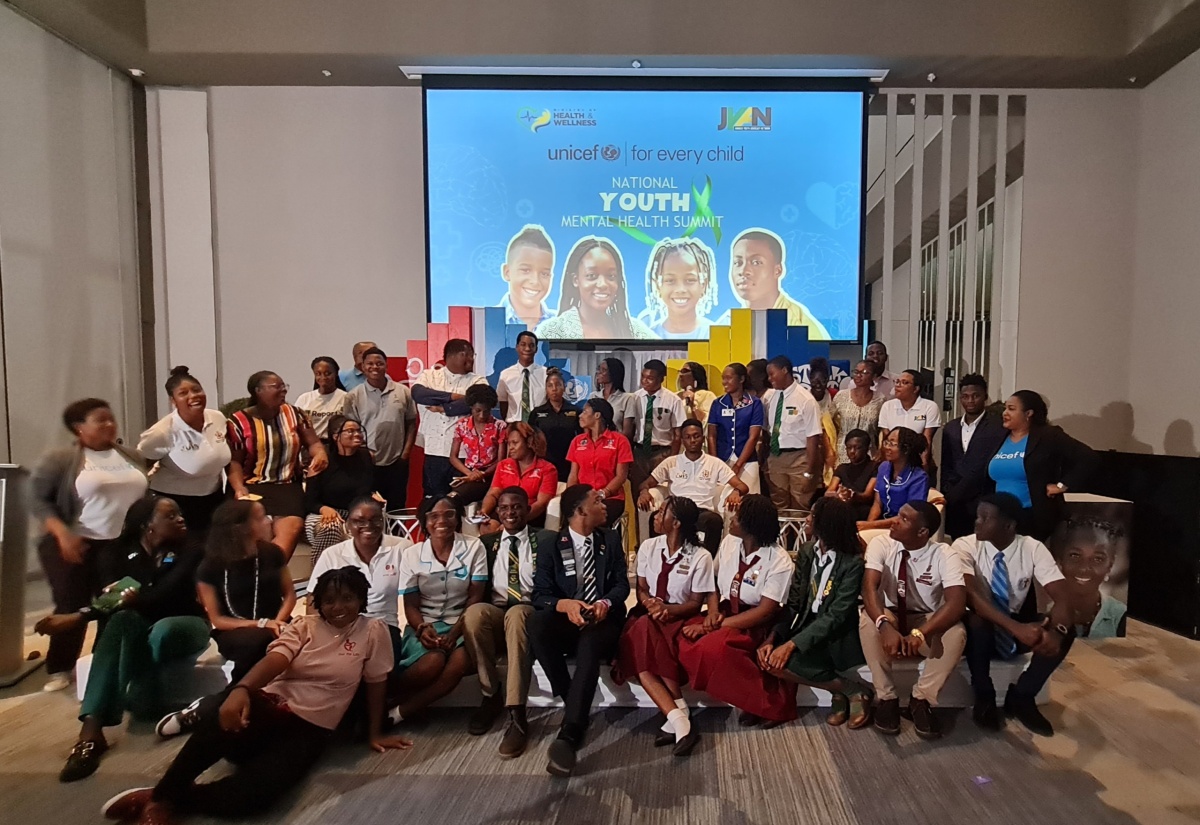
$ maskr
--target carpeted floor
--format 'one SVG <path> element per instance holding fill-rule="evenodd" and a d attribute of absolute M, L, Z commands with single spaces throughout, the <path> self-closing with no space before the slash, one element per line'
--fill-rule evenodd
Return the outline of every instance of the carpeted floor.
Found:
<path fill-rule="evenodd" d="M 595 719 L 575 777 L 564 782 L 545 773 L 545 752 L 560 714 L 552 710 L 533 712 L 534 742 L 522 758 L 503 762 L 495 754 L 501 731 L 479 738 L 465 734 L 465 711 L 443 710 L 406 731 L 417 742 L 413 751 L 375 755 L 359 744 L 337 746 L 309 781 L 261 822 L 369 825 L 463 823 L 678 823 L 736 825 L 755 823 L 856 823 L 871 825 L 930 823 L 1188 823 L 1200 818 L 1200 645 L 1132 622 L 1129 638 L 1076 647 L 1054 681 L 1048 715 L 1061 732 L 1051 739 L 1037 739 L 1015 725 L 999 735 L 982 735 L 965 711 L 945 711 L 946 738 L 933 744 L 918 740 L 907 724 L 899 739 L 824 725 L 824 711 L 811 711 L 795 723 L 769 731 L 741 729 L 729 710 L 706 710 L 694 716 L 705 738 L 686 760 L 651 746 L 659 718 L 649 710 L 609 710 Z M 67 694 L 39 694 L 43 675 L 0 693 L 0 795 L 5 823 L 98 823 L 98 805 L 121 788 L 152 783 L 180 745 L 156 742 L 148 725 L 114 732 L 112 748 L 96 776 L 66 787 L 55 779 L 75 734 L 77 705 Z"/>

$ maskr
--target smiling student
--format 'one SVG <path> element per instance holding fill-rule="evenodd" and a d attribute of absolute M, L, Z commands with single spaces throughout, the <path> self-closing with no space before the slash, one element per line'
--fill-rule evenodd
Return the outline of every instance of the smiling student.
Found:
<path fill-rule="evenodd" d="M 505 260 L 501 268 L 501 276 L 508 285 L 508 291 L 497 305 L 505 309 L 507 324 L 524 324 L 531 329 L 554 315 L 543 301 L 549 293 L 552 282 L 555 251 L 553 243 L 542 226 L 529 224 L 525 226 L 509 240 Z"/>
<path fill-rule="evenodd" d="M 500 372 L 496 388 L 502 417 L 509 423 L 530 421 L 533 409 L 545 403 L 547 367 L 534 362 L 539 344 L 538 338 L 534 333 L 526 331 L 518 334 L 516 342 L 518 361 Z"/>
<path fill-rule="evenodd" d="M 611 240 L 587 235 L 576 243 L 569 254 L 562 276 L 558 316 L 539 323 L 535 331 L 541 339 L 559 340 L 570 339 L 597 339 L 604 340 L 645 339 L 654 340 L 658 338 L 645 324 L 629 315 L 626 282 L 621 254 Z"/>
<path fill-rule="evenodd" d="M 829 340 L 831 336 L 823 325 L 805 306 L 794 299 L 783 290 L 782 282 L 786 275 L 786 250 L 781 238 L 769 230 L 755 227 L 743 231 L 735 238 L 731 247 L 729 277 L 731 285 L 741 305 L 751 309 L 787 309 L 789 326 L 808 326 L 810 340 Z M 729 311 L 717 322 L 729 323 Z"/>
<path fill-rule="evenodd" d="M 664 339 L 707 339 L 712 322 L 707 316 L 718 301 L 718 286 L 715 277 L 715 256 L 711 249 L 696 238 L 663 239 L 654 246 L 646 272 L 646 310 L 638 317 L 644 319 L 655 334 Z"/>

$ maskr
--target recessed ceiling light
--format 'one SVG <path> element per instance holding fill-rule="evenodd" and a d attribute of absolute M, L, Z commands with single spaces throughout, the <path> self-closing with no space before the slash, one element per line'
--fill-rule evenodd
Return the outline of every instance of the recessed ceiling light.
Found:
<path fill-rule="evenodd" d="M 642 63 L 640 60 L 634 59 L 631 64 L 632 68 L 636 69 L 640 69 L 642 67 Z"/>
<path fill-rule="evenodd" d="M 927 81 L 931 83 L 935 82 L 936 80 L 936 74 L 931 72 L 927 76 Z"/>
<path fill-rule="evenodd" d="M 326 77 L 330 77 L 333 73 L 331 71 L 326 69 L 327 70 L 322 70 L 322 75 Z"/>
<path fill-rule="evenodd" d="M 143 70 L 137 68 L 133 68 L 128 71 L 134 77 L 143 77 L 145 73 Z"/>

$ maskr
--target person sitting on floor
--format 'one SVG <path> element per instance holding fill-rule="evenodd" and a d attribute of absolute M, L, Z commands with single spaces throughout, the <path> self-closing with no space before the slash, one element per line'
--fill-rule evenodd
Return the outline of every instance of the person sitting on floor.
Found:
<path fill-rule="evenodd" d="M 662 734 L 655 741 L 655 746 L 673 744 L 675 756 L 684 756 L 690 753 L 698 741 L 698 732 L 690 723 L 688 707 L 680 688 L 688 676 L 679 663 L 679 635 L 686 621 L 699 614 L 706 597 L 716 590 L 711 552 L 703 552 L 697 531 L 700 515 L 699 509 L 691 499 L 672 495 L 654 513 L 654 528 L 658 535 L 643 542 L 637 553 L 637 605 L 622 633 L 614 675 L 618 683 L 632 678 L 639 682 L 666 718 Z"/>
<path fill-rule="evenodd" d="M 777 624 L 771 638 L 757 649 L 760 668 L 780 678 L 831 692 L 831 710 L 826 722 L 835 727 L 848 722 L 851 729 L 863 728 L 869 721 L 870 694 L 854 680 L 839 675 L 864 664 L 857 628 L 858 608 L 864 568 L 861 542 L 858 536 L 852 506 L 835 498 L 821 497 L 815 503 L 811 513 L 809 534 L 816 537 L 799 548 L 785 619 Z"/>
<path fill-rule="evenodd" d="M 893 662 L 899 658 L 924 657 L 925 666 L 913 689 L 909 709 L 917 735 L 929 739 L 940 737 L 940 728 L 932 710 L 941 689 L 957 665 L 966 645 L 966 632 L 961 622 L 966 604 L 966 589 L 960 563 L 945 545 L 931 539 L 940 526 L 940 515 L 934 505 L 917 499 L 902 506 L 888 534 L 875 537 L 867 547 L 862 593 L 864 605 L 859 622 L 859 637 L 876 693 L 875 728 L 886 735 L 897 735 L 900 729 L 900 707 L 892 676 Z"/>
<path fill-rule="evenodd" d="M 629 586 L 623 548 L 615 531 L 601 529 L 608 518 L 601 492 L 583 484 L 568 487 L 561 496 L 562 515 L 566 521 L 551 551 L 538 553 L 532 600 L 536 611 L 528 620 L 530 641 L 536 658 L 548 678 L 553 693 L 565 701 L 564 719 L 557 737 L 550 745 L 547 769 L 553 775 L 566 777 L 572 773 L 587 730 L 592 702 L 598 683 L 602 659 L 610 659 L 615 653 L 625 617 Z M 573 654 L 576 666 L 574 676 L 569 673 L 566 659 Z"/>
<path fill-rule="evenodd" d="M 727 509 L 735 510 L 740 503 L 741 496 L 749 493 L 749 488 L 732 470 L 726 462 L 715 456 L 704 453 L 704 427 L 697 419 L 687 419 L 680 427 L 683 452 L 668 457 L 656 466 L 641 485 L 637 504 L 640 509 L 648 511 L 654 506 L 650 489 L 663 484 L 668 485 L 671 494 L 692 499 L 700 507 L 699 528 L 704 534 L 703 545 L 714 556 L 719 548 L 725 522 L 719 512 L 721 494 L 726 484 L 733 489 L 724 503 Z"/>
<path fill-rule="evenodd" d="M 1048 549 L 1040 541 L 1017 533 L 1017 525 L 1022 516 L 1022 502 L 1010 493 L 985 494 L 977 504 L 974 534 L 960 538 L 951 546 L 963 565 L 968 598 L 966 658 L 970 669 L 974 700 L 973 719 L 978 726 L 997 731 L 1004 725 L 996 705 L 996 694 L 989 670 L 993 659 L 1012 659 L 1022 651 L 1033 650 L 1032 660 L 1014 684 L 1008 687 L 1004 705 L 1006 714 L 1015 717 L 1034 733 L 1051 736 L 1054 729 L 1036 707 L 1036 696 L 1068 653 L 1076 635 L 1065 609 L 1068 601 L 1066 580 Z M 1020 619 L 1026 607 L 1035 580 L 1060 609 L 1043 621 L 1027 623 Z"/>
<path fill-rule="evenodd" d="M 313 550 L 312 555 L 314 564 L 326 549 L 346 540 L 348 536 L 346 520 L 350 502 L 376 491 L 373 458 L 365 445 L 363 425 L 355 419 L 338 414 L 327 422 L 329 436 L 326 448 L 329 464 L 325 470 L 306 479 L 305 488 L 305 505 L 309 512 L 305 520 L 306 538 Z"/>
<path fill-rule="evenodd" d="M 241 819 L 265 812 L 283 795 L 293 790 L 317 762 L 363 681 L 366 685 L 370 747 L 377 752 L 412 747 L 410 740 L 381 735 L 386 678 L 393 666 L 391 645 L 383 622 L 361 615 L 367 606 L 369 584 L 360 569 L 349 567 L 324 572 L 313 592 L 318 614 L 302 616 L 285 628 L 262 661 L 224 692 L 201 701 L 197 727 L 154 788 L 134 788 L 109 799 L 100 812 L 109 819 L 163 825 L 184 814 Z M 232 773 L 212 782 L 198 783 L 197 778 L 223 758 L 235 766 Z"/>
<path fill-rule="evenodd" d="M 125 516 L 124 526 L 117 540 L 103 549 L 97 561 L 99 580 L 108 586 L 96 607 L 87 606 L 74 613 L 50 615 L 37 623 L 36 632 L 52 636 L 84 627 L 89 621 L 107 619 L 97 636 L 79 718 L 83 725 L 60 776 L 60 782 L 77 781 L 93 774 L 108 746 L 102 728 L 120 725 L 126 710 L 154 719 L 160 712 L 160 669 L 164 664 L 198 657 L 209 645 L 209 628 L 195 599 L 194 578 L 202 553 L 187 540 L 187 527 L 178 505 L 171 498 L 144 498 L 134 503 Z M 116 606 L 107 611 L 100 603 L 113 598 Z M 117 592 L 127 578 L 137 582 Z"/>
<path fill-rule="evenodd" d="M 512 485 L 499 492 L 495 511 L 501 529 L 482 538 L 488 557 L 491 586 L 486 599 L 468 607 L 463 616 L 465 644 L 478 670 L 482 700 L 481 706 L 471 718 L 468 729 L 470 735 L 482 735 L 488 732 L 502 711 L 507 710 L 509 719 L 499 748 L 500 757 L 513 758 L 523 753 L 527 743 L 529 728 L 526 711 L 532 668 L 532 663 L 527 626 L 534 609 L 531 603 L 534 576 L 539 552 L 553 552 L 556 534 L 552 531 L 530 527 L 530 496 L 523 487 Z M 497 669 L 497 659 L 503 653 L 507 658 L 506 683 L 502 692 Z M 510 429 L 510 436 L 528 425 L 519 422 Z"/>
<path fill-rule="evenodd" d="M 484 599 L 489 579 L 486 563 L 486 552 L 479 539 L 462 535 L 463 505 L 454 495 L 424 500 L 418 510 L 418 518 L 428 538 L 420 544 L 408 547 L 401 557 L 399 581 L 406 621 L 400 660 L 396 665 L 401 672 L 395 688 L 403 700 L 389 712 L 395 724 L 415 714 L 451 692 L 471 669 L 471 659 L 464 645 L 462 617 L 466 609 Z"/>
<path fill-rule="evenodd" d="M 770 499 L 761 493 L 744 496 L 716 558 L 716 591 L 708 596 L 706 616 L 692 618 L 684 628 L 679 657 L 692 687 L 740 709 L 739 725 L 773 727 L 796 718 L 796 686 L 758 669 L 755 651 L 771 632 L 782 605 L 786 602 L 795 566 L 781 543 L 778 511 Z"/>
<path fill-rule="evenodd" d="M 458 475 L 451 480 L 452 494 L 465 505 L 483 500 L 490 487 L 493 474 L 499 461 L 507 457 L 506 422 L 494 417 L 493 411 L 497 403 L 496 391 L 485 383 L 467 388 L 464 399 L 471 413 L 459 419 L 454 427 L 449 462 Z"/>

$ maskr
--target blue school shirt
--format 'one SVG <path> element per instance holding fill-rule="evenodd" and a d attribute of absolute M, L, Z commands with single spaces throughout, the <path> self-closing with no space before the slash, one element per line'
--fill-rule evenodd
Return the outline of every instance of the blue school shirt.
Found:
<path fill-rule="evenodd" d="M 1006 439 L 989 463 L 988 474 L 995 483 L 997 493 L 1008 493 L 1018 498 L 1025 509 L 1032 506 L 1030 491 L 1024 463 L 1028 439 L 1027 435 L 1017 442 Z"/>
<path fill-rule="evenodd" d="M 924 501 L 928 500 L 929 478 L 925 471 L 918 467 L 909 467 L 904 469 L 895 481 L 891 481 L 892 464 L 885 460 L 880 466 L 878 471 L 875 490 L 880 499 L 882 510 L 881 518 L 895 517 L 903 506 L 913 501 Z"/>
<path fill-rule="evenodd" d="M 749 438 L 751 426 L 764 427 L 764 409 L 760 399 L 747 395 L 743 395 L 743 403 L 735 407 L 730 395 L 726 394 L 712 403 L 710 408 L 707 422 L 717 427 L 716 435 L 717 457 L 724 461 L 735 459 L 740 456 Z"/>

